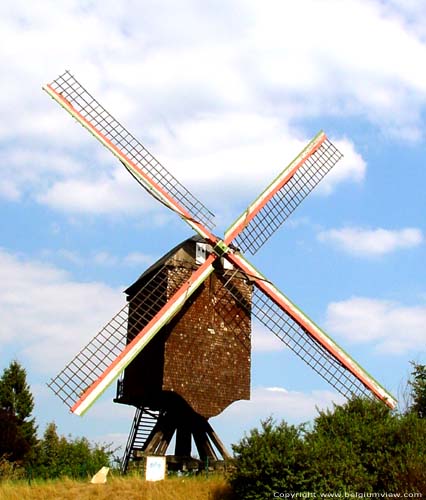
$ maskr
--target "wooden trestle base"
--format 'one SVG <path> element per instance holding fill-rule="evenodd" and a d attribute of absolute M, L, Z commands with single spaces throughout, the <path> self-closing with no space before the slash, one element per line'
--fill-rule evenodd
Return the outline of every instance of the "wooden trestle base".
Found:
<path fill-rule="evenodd" d="M 157 424 L 152 435 L 148 441 L 144 451 L 151 454 L 164 454 L 169 446 L 172 437 L 176 431 L 176 437 L 175 456 L 191 456 L 191 440 L 193 438 L 201 460 L 208 458 L 212 460 L 219 460 L 214 448 L 216 447 L 223 459 L 230 458 L 226 450 L 206 418 L 196 414 L 195 412 L 185 421 L 175 419 L 169 412 L 160 416 Z"/>
<path fill-rule="evenodd" d="M 231 457 L 224 445 L 209 423 L 207 418 L 197 413 L 187 404 L 169 406 L 166 410 L 155 411 L 144 407 L 137 408 L 121 468 L 124 474 L 135 465 L 138 469 L 146 456 L 165 456 L 173 438 L 175 435 L 174 453 L 167 455 L 168 470 L 173 471 L 203 470 L 207 467 L 211 469 L 222 469 Z M 194 442 L 199 458 L 192 458 L 192 446 Z M 146 430 L 151 419 L 151 429 Z"/>

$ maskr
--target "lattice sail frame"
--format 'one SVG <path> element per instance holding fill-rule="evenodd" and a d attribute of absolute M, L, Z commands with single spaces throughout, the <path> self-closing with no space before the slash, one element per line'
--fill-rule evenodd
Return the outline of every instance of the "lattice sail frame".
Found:
<path fill-rule="evenodd" d="M 228 279 L 223 279 L 223 288 L 217 293 L 219 301 L 224 296 L 229 296 L 221 290 L 227 290 L 242 309 L 249 313 L 273 333 L 291 350 L 326 381 L 345 397 L 349 397 L 355 394 L 365 396 L 373 400 L 371 392 L 365 386 L 353 373 L 347 370 L 343 363 L 325 349 L 323 345 L 310 335 L 309 331 L 298 323 L 269 297 L 254 285 L 250 304 L 241 295 L 233 284 L 234 280 L 239 276 L 235 272 Z M 234 335 L 238 338 L 244 330 L 241 319 L 237 318 L 229 313 L 224 302 L 222 307 L 216 309 L 222 318 L 232 329 Z"/>
<path fill-rule="evenodd" d="M 350 395 L 365 395 L 367 390 L 391 408 L 395 407 L 397 403 L 395 398 L 320 328 L 300 309 L 239 253 L 228 253 L 226 258 L 232 263 L 252 281 L 255 287 L 253 294 L 252 311 L 253 315 L 337 390 L 346 397 Z M 327 359 L 317 363 L 313 363 L 311 354 L 312 348 L 316 344 L 321 345 L 321 352 Z M 337 375 L 341 376 L 342 370 L 331 370 L 329 361 L 330 357 L 335 358 L 337 363 L 333 363 L 335 368 L 340 364 L 348 372 L 343 382 L 339 381 Z M 290 333 L 298 336 L 298 340 L 290 342 L 289 337 Z"/>
<path fill-rule="evenodd" d="M 149 168 L 151 160 L 141 166 L 134 161 L 142 145 L 123 128 L 119 129 L 124 138 L 125 153 L 120 148 L 123 144 L 115 138 L 116 127 L 123 127 L 104 110 L 67 71 L 59 80 L 71 79 L 70 89 L 77 85 L 75 96 L 70 90 L 69 98 L 77 100 L 82 108 L 78 112 L 71 103 L 59 93 L 60 87 L 57 81 L 42 88 L 96 137 L 99 141 L 116 155 L 124 165 L 150 193 L 180 215 L 213 249 L 204 263 L 185 281 L 171 298 L 140 331 L 131 343 L 124 348 L 112 362 L 105 362 L 102 373 L 79 398 L 70 409 L 78 415 L 83 414 L 152 338 L 180 309 L 188 298 L 214 270 L 213 263 L 219 258 L 224 257 L 238 269 L 247 275 L 258 290 L 253 308 L 255 315 L 296 352 L 303 359 L 343 394 L 365 394 L 365 388 L 392 408 L 396 406 L 396 400 L 299 309 L 250 264 L 242 256 L 231 243 L 242 233 L 239 243 L 254 253 L 264 242 L 262 231 L 268 231 L 269 237 L 342 156 L 329 141 L 324 133 L 320 132 L 292 163 L 288 166 L 234 224 L 226 232 L 224 240 L 220 240 L 200 221 L 204 212 L 194 204 L 187 205 L 187 199 L 192 196 L 183 186 L 174 193 L 168 184 L 174 180 L 166 170 L 154 171 L 153 180 Z M 278 223 L 269 231 L 267 226 L 269 209 L 278 210 Z M 61 384 L 67 383 L 66 374 L 51 381 L 57 393 L 61 392 Z M 350 373 L 345 381 L 339 383 L 337 376 L 342 376 L 339 364 Z M 311 352 L 323 356 L 327 362 L 314 364 Z M 85 110 L 85 105 L 94 107 L 95 121 Z M 289 341 L 289 332 L 299 336 L 297 341 Z M 191 214 L 186 206 L 196 211 L 198 220 Z M 69 373 L 75 371 L 76 364 L 71 363 Z M 90 102 L 79 100 L 83 94 Z M 338 361 L 329 366 L 331 357 Z M 303 191 L 300 197 L 296 191 L 298 187 Z M 284 210 L 284 217 L 279 215 L 280 208 Z M 255 238 L 251 237 L 251 231 L 257 232 Z M 79 391 L 73 390 L 71 400 Z M 262 301 L 260 293 L 268 297 Z M 106 123 L 101 119 L 106 112 Z M 286 209 L 286 203 L 291 203 L 291 207 Z"/>
<path fill-rule="evenodd" d="M 247 209 L 225 233 L 225 241 L 232 238 L 234 244 L 244 252 L 248 252 L 253 255 L 285 221 L 306 197 L 343 156 L 321 131 L 296 158 L 284 170 Z"/>
<path fill-rule="evenodd" d="M 214 257 L 210 256 L 202 265 L 191 274 L 190 278 L 186 278 L 183 283 L 165 304 L 161 307 L 157 301 L 153 301 L 153 306 L 141 315 L 141 330 L 130 343 L 120 350 L 127 327 L 128 315 L 128 305 L 124 306 L 117 314 L 67 366 L 63 371 L 50 382 L 49 387 L 70 407 L 71 411 L 77 415 L 83 415 L 148 343 L 180 310 L 188 299 L 214 270 L 213 265 Z M 71 382 L 72 377 L 77 369 L 81 368 L 81 364 L 89 363 L 93 346 L 99 345 L 105 339 L 105 332 L 114 333 L 115 340 L 108 351 L 108 362 L 102 363 L 97 363 L 96 375 L 91 376 L 88 369 L 87 380 L 80 377 L 76 383 Z M 156 282 L 150 281 L 141 291 L 154 293 L 162 291 L 165 285 L 158 282 L 158 277 Z M 141 296 L 140 291 L 129 304 Z M 149 321 L 144 325 L 145 319 Z"/>
<path fill-rule="evenodd" d="M 99 332 L 73 359 L 48 385 L 71 410 L 75 403 L 87 389 L 100 378 L 103 374 L 120 356 L 127 349 L 132 351 L 133 343 L 127 341 L 136 339 L 138 333 L 156 316 L 165 304 L 165 297 L 172 295 L 187 281 L 193 270 L 186 265 L 183 261 L 181 266 L 176 268 L 172 274 L 168 274 L 169 265 L 163 265 L 147 282 Z M 132 320 L 132 328 L 138 330 L 132 335 L 128 328 L 129 310 L 131 310 Z M 148 343 L 150 339 L 147 335 L 139 345 L 141 349 Z M 129 363 L 134 358 L 128 358 Z"/>
<path fill-rule="evenodd" d="M 210 229 L 214 227 L 214 215 L 197 199 L 126 129 L 78 82 L 70 72 L 66 71 L 50 84 L 44 86 L 43 89 L 61 105 L 121 161 L 138 182 L 160 201 L 186 219 L 200 222 L 206 227 Z"/>

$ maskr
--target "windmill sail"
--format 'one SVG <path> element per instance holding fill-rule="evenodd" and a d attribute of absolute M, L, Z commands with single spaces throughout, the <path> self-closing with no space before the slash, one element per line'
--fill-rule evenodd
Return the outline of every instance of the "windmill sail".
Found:
<path fill-rule="evenodd" d="M 66 71 L 51 83 L 42 88 L 86 128 L 106 147 L 117 157 L 135 178 L 141 184 L 158 199 L 190 223 L 199 222 L 207 228 L 214 227 L 213 221 L 214 215 L 171 174 L 166 168 L 162 166 L 146 148 L 107 111 L 74 77 L 70 72 Z"/>
<path fill-rule="evenodd" d="M 248 275 L 255 286 L 252 297 L 252 314 L 311 367 L 342 394 L 346 397 L 356 395 L 375 396 L 393 409 L 396 405 L 396 399 L 387 391 L 304 313 L 298 308 L 268 280 L 262 275 L 239 254 L 231 255 L 226 257 Z"/>
<path fill-rule="evenodd" d="M 328 139 L 324 133 L 320 132 L 293 161 L 283 171 L 247 209 L 225 233 L 225 241 L 228 245 L 231 241 L 244 252 L 255 253 L 284 222 L 307 196 L 342 157 L 342 155 Z"/>
<path fill-rule="evenodd" d="M 49 387 L 69 406 L 72 412 L 78 415 L 82 415 L 159 331 L 180 309 L 191 295 L 203 282 L 213 270 L 212 263 L 215 257 L 211 257 L 192 274 L 188 269 L 182 268 L 174 273 L 172 283 L 162 266 L 130 302 L 119 311 L 112 319 L 73 359 L 50 383 Z M 128 327 L 129 309 L 131 307 L 133 341 L 126 345 L 126 340 L 129 335 Z M 167 302 L 164 300 L 166 288 L 170 298 Z"/>

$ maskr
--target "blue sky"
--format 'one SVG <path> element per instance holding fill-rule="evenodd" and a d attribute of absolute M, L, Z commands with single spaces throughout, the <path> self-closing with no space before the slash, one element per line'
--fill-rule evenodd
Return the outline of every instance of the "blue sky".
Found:
<path fill-rule="evenodd" d="M 67 408 L 44 386 L 123 304 L 122 290 L 169 248 L 192 234 L 187 225 L 145 193 L 114 158 L 40 89 L 68 68 L 118 120 L 125 124 L 166 167 L 215 213 L 219 235 L 318 131 L 322 128 L 345 155 L 343 160 L 251 261 L 398 398 L 410 370 L 409 360 L 426 363 L 426 238 L 425 157 L 426 135 L 426 16 L 422 1 L 334 0 L 287 2 L 223 1 L 131 1 L 113 2 L 45 1 L 34 3 L 5 0 L 0 6 L 1 117 L 0 130 L 0 369 L 16 358 L 25 366 L 36 400 L 35 414 L 42 432 L 46 423 L 55 420 L 62 434 L 86 435 L 92 440 L 121 443 L 126 439 L 132 413 L 128 408 L 113 404 L 111 390 L 82 418 L 68 414 Z M 228 446 L 269 414 L 295 423 L 311 420 L 319 409 L 343 400 L 268 333 L 255 327 L 251 401 L 235 403 L 212 422 Z"/>

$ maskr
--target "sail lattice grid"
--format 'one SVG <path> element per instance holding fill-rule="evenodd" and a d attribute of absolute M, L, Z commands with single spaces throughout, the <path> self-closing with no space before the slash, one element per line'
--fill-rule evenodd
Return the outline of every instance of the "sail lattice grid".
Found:
<path fill-rule="evenodd" d="M 183 206 L 195 220 L 200 222 L 210 229 L 214 227 L 213 219 L 214 215 L 171 174 L 166 168 L 162 166 L 140 142 L 123 126 L 78 82 L 70 72 L 66 71 L 51 83 L 51 87 L 71 104 L 73 108 L 99 132 L 117 148 L 134 164 L 138 167 L 175 200 Z M 139 181 L 138 177 L 133 174 L 135 178 Z"/>
<path fill-rule="evenodd" d="M 353 396 L 364 396 L 373 399 L 371 392 L 365 387 L 363 383 L 292 318 L 288 315 L 267 296 L 261 291 L 255 287 L 253 291 L 252 314 L 272 332 L 288 347 L 347 399 Z"/>
<path fill-rule="evenodd" d="M 48 385 L 53 392 L 58 395 L 66 405 L 72 408 L 74 404 L 82 395 L 105 371 L 116 359 L 121 353 L 129 342 L 138 334 L 161 309 L 167 301 L 189 277 L 192 271 L 186 267 L 175 267 L 172 272 L 168 272 L 169 266 L 163 265 L 138 292 L 100 331 Z"/>
<path fill-rule="evenodd" d="M 273 333 L 289 348 L 341 394 L 347 398 L 354 396 L 363 396 L 374 399 L 370 391 L 358 378 L 330 353 L 301 326 L 270 298 L 254 285 L 252 295 L 251 314 Z M 247 307 L 247 303 L 238 296 L 232 286 L 225 284 L 236 300 L 240 301 L 243 307 Z"/>
<path fill-rule="evenodd" d="M 255 254 L 259 249 L 284 222 L 315 187 L 343 156 L 327 138 L 316 151 L 306 159 L 303 164 L 280 190 L 266 204 L 235 239 L 233 243 L 244 252 Z"/>

